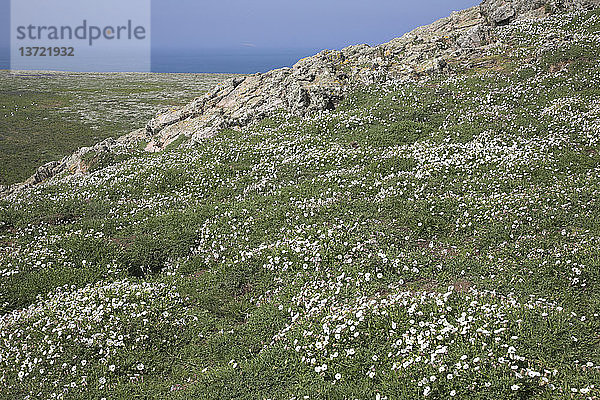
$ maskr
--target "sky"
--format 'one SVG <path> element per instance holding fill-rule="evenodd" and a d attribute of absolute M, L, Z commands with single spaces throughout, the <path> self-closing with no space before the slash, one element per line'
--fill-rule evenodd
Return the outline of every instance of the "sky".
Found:
<path fill-rule="evenodd" d="M 308 56 L 322 49 L 340 49 L 348 45 L 365 43 L 374 45 L 386 42 L 405 33 L 418 26 L 430 23 L 451 13 L 478 4 L 475 0 L 253 0 L 152 0 L 152 56 L 153 68 L 165 72 L 216 72 L 240 72 L 247 73 L 284 66 L 303 56 Z M 9 0 L 0 0 L 0 49 L 9 47 L 10 23 Z M 7 68 L 7 52 L 0 53 L 0 68 Z"/>

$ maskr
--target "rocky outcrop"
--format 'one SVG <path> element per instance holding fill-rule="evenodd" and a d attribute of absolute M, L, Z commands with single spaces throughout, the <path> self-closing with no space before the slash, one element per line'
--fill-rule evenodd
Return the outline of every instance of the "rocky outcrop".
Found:
<path fill-rule="evenodd" d="M 216 86 L 213 91 L 181 108 L 161 110 L 144 128 L 116 140 L 109 139 L 91 148 L 85 148 L 58 162 L 53 162 L 40 167 L 34 176 L 17 188 L 33 185 L 65 171 L 76 173 L 85 171 L 83 158 L 89 152 L 111 152 L 141 140 L 148 141 L 145 151 L 154 152 L 160 151 L 183 135 L 193 142 L 205 139 L 226 128 L 238 129 L 278 111 L 283 111 L 301 115 L 335 108 L 352 86 L 359 83 L 373 83 L 393 79 L 413 79 L 445 71 L 449 60 L 462 61 L 480 57 L 485 48 L 493 43 L 495 28 L 523 18 L 542 17 L 548 13 L 580 10 L 600 7 L 600 0 L 483 0 L 480 6 L 456 12 L 429 25 L 421 27 L 387 43 L 373 47 L 366 45 L 351 46 L 338 51 L 325 50 L 315 56 L 302 59 L 291 68 L 284 68 L 250 76 L 232 78 Z M 14 191 L 13 187 L 4 189 L 4 194 Z"/>
<path fill-rule="evenodd" d="M 597 8 L 600 7 L 600 0 L 485 0 L 480 4 L 481 13 L 485 19 L 487 24 L 493 27 L 504 25 L 519 19 L 541 17 L 548 13 L 565 12 Z"/>
<path fill-rule="evenodd" d="M 344 90 L 348 86 L 349 77 L 341 67 L 344 56 L 342 52 L 324 51 L 315 56 L 300 61 L 292 68 L 284 68 L 243 78 L 233 78 L 217 86 L 212 92 L 180 109 L 163 111 L 147 124 L 147 131 L 154 138 L 147 146 L 147 151 L 158 151 L 182 135 L 190 137 L 194 140 L 199 140 L 210 136 L 222 129 L 240 127 L 261 119 L 277 110 L 285 110 L 301 115 L 313 111 L 331 109 L 342 99 Z"/>
<path fill-rule="evenodd" d="M 351 46 L 339 51 L 326 50 L 314 56 L 301 60 L 291 68 L 280 69 L 244 78 L 234 78 L 216 87 L 213 92 L 181 109 L 161 112 L 147 126 L 148 133 L 154 138 L 147 147 L 147 151 L 159 151 L 182 134 L 196 140 L 209 137 L 223 128 L 243 126 L 279 110 L 301 115 L 311 112 L 334 108 L 354 82 L 371 83 L 389 79 L 409 79 L 444 71 L 448 60 L 476 58 L 481 55 L 481 49 L 492 42 L 494 28 L 522 18 L 542 17 L 552 12 L 566 12 L 600 7 L 600 0 L 484 0 L 481 5 L 454 13 L 429 25 L 421 27 L 387 43 L 373 47 L 366 45 Z"/>
<path fill-rule="evenodd" d="M 422 27 L 388 43 L 374 47 L 366 45 L 351 46 L 338 51 L 326 50 L 314 56 L 301 60 L 293 66 L 247 77 L 231 79 L 216 87 L 214 91 L 180 109 L 161 111 L 147 126 L 148 133 L 154 138 L 147 146 L 147 151 L 159 151 L 182 135 L 198 140 L 208 137 L 222 129 L 240 127 L 261 119 L 274 112 L 281 110 L 298 115 L 335 108 L 348 89 L 355 83 L 370 83 L 392 78 L 397 79 L 409 79 L 442 71 L 446 65 L 446 58 L 463 49 L 480 47 L 486 43 L 487 33 L 482 27 L 484 20 L 477 6 L 467 10 L 455 13 L 430 25 Z"/>

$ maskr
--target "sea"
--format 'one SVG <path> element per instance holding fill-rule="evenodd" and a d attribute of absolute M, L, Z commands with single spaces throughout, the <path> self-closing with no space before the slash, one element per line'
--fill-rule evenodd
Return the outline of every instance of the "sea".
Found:
<path fill-rule="evenodd" d="M 273 69 L 292 66 L 300 59 L 317 53 L 318 49 L 284 50 L 244 50 L 240 51 L 228 50 L 199 50 L 195 51 L 183 50 L 152 50 L 152 72 L 191 73 L 230 73 L 251 74 L 261 72 L 266 72 Z"/>
<path fill-rule="evenodd" d="M 319 49 L 269 50 L 243 49 L 239 51 L 214 49 L 208 50 L 165 49 L 159 50 L 153 49 L 151 59 L 151 72 L 164 73 L 230 73 L 251 74 L 261 72 L 266 72 L 273 69 L 292 66 L 300 59 L 317 53 Z M 10 69 L 10 52 L 0 50 L 0 69 Z M 85 65 L 77 72 L 97 72 L 91 63 L 87 69 Z M 145 71 L 130 71 L 134 72 L 147 72 Z"/>

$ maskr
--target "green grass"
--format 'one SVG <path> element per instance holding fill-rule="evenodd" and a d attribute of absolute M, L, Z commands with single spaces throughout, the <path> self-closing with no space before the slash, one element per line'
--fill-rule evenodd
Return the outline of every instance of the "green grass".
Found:
<path fill-rule="evenodd" d="M 36 168 L 50 161 L 59 160 L 81 147 L 90 146 L 109 137 L 118 137 L 136 129 L 144 127 L 157 111 L 163 108 L 183 105 L 210 89 L 230 75 L 211 74 L 91 74 L 19 72 L 0 71 L 0 186 L 24 181 L 34 173 Z"/>
<path fill-rule="evenodd" d="M 600 396 L 600 152 L 597 92 L 598 38 L 579 35 L 572 48 L 587 48 L 585 62 L 577 65 L 570 49 L 556 49 L 537 56 L 529 42 L 537 27 L 526 23 L 505 29 L 514 48 L 501 56 L 507 68 L 482 70 L 427 81 L 357 88 L 334 113 L 301 119 L 282 113 L 240 132 L 227 130 L 186 150 L 175 146 L 157 154 L 136 154 L 126 159 L 101 160 L 89 175 L 66 178 L 0 202 L 0 398 L 48 398 L 61 393 L 65 398 L 256 399 L 365 399 L 386 398 L 536 399 L 593 398 Z M 558 17 L 542 23 L 546 29 L 570 34 L 588 32 L 596 17 L 593 12 L 585 17 Z M 518 56 L 537 61 L 521 67 L 512 64 Z M 565 71 L 549 70 L 554 63 L 565 63 Z"/>

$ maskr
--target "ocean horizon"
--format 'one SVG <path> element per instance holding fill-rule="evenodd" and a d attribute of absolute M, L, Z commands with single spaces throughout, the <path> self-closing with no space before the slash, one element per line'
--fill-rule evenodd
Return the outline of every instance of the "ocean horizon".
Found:
<path fill-rule="evenodd" d="M 293 66 L 297 61 L 305 57 L 314 55 L 320 51 L 315 49 L 297 49 L 289 50 L 283 49 L 261 50 L 251 49 L 239 51 L 228 49 L 196 50 L 180 50 L 167 49 L 163 50 L 152 50 L 152 72 L 165 73 L 231 73 L 250 74 L 268 71 L 274 69 Z"/>
<path fill-rule="evenodd" d="M 266 72 L 273 69 L 293 66 L 298 60 L 318 53 L 321 49 L 267 49 L 263 50 L 251 49 L 244 49 L 240 50 L 229 49 L 192 50 L 182 49 L 161 49 L 152 51 L 151 60 L 151 72 L 158 73 L 230 73 L 249 74 Z M 8 51 L 0 51 L 0 69 L 10 69 L 10 57 Z M 93 64 L 90 60 L 89 71 L 80 70 L 72 72 L 95 72 Z M 128 70 L 127 72 L 148 72 L 144 71 Z M 112 72 L 125 72 L 122 70 L 116 70 Z"/>

